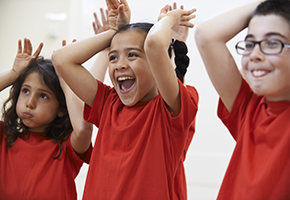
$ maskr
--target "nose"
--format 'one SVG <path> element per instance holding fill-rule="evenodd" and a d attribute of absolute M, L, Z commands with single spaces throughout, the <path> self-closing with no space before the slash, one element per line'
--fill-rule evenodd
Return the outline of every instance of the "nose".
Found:
<path fill-rule="evenodd" d="M 123 59 L 119 59 L 119 60 L 116 65 L 115 69 L 117 70 L 121 70 L 129 68 L 128 67 L 128 63 Z"/>
<path fill-rule="evenodd" d="M 26 104 L 26 107 L 32 109 L 34 109 L 36 106 L 35 100 L 33 96 L 31 96 L 28 100 Z"/>
<path fill-rule="evenodd" d="M 259 45 L 260 44 L 255 44 L 255 45 L 251 53 L 250 54 L 250 60 L 253 61 L 263 61 L 265 57 L 264 56 L 263 51 L 262 53 Z"/>

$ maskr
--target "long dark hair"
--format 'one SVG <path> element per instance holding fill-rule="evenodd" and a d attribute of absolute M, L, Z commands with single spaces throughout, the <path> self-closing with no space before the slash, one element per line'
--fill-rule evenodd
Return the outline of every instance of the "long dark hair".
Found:
<path fill-rule="evenodd" d="M 43 57 L 39 57 L 31 62 L 27 69 L 22 72 L 12 86 L 10 90 L 10 94 L 8 98 L 3 105 L 3 124 L 1 127 L 1 134 L 5 137 L 6 143 L 6 147 L 8 148 L 12 146 L 18 137 L 25 139 L 29 137 L 29 128 L 24 125 L 21 120 L 18 116 L 16 112 L 16 106 L 22 85 L 28 75 L 33 72 L 37 72 L 42 76 L 45 83 L 54 93 L 59 103 L 60 108 L 64 114 L 62 117 L 56 116 L 54 120 L 48 125 L 45 131 L 45 134 L 47 138 L 58 144 L 59 148 L 59 152 L 55 159 L 59 157 L 62 153 L 62 149 L 61 142 L 67 139 L 73 129 L 68 114 L 66 105 L 65 96 L 60 85 L 59 80 L 52 63 L 50 59 L 44 59 Z"/>

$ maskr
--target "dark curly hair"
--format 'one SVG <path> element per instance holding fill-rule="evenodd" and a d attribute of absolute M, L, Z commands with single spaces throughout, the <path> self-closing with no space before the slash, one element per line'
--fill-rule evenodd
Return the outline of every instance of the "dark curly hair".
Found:
<path fill-rule="evenodd" d="M 6 141 L 6 147 L 8 148 L 12 146 L 18 137 L 26 140 L 29 136 L 29 128 L 24 125 L 21 120 L 18 116 L 16 112 L 16 107 L 21 88 L 23 83 L 28 75 L 33 72 L 37 72 L 42 76 L 45 83 L 54 93 L 59 103 L 60 108 L 64 113 L 63 117 L 56 116 L 54 120 L 48 125 L 45 131 L 45 134 L 47 138 L 58 144 L 59 148 L 59 152 L 55 159 L 56 159 L 61 155 L 62 151 L 62 147 L 61 145 L 62 141 L 67 140 L 72 130 L 72 127 L 67 110 L 65 96 L 63 92 L 57 75 L 54 68 L 51 60 L 39 56 L 38 58 L 31 62 L 27 69 L 22 72 L 12 86 L 10 90 L 10 94 L 8 98 L 3 105 L 3 122 L 1 128 L 1 133 Z"/>

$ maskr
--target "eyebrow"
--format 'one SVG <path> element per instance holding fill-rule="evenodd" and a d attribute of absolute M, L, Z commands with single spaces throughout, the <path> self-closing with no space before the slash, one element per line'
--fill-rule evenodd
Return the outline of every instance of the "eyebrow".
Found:
<path fill-rule="evenodd" d="M 267 37 L 274 36 L 278 36 L 282 38 L 287 39 L 285 36 L 277 32 L 270 32 L 265 35 Z M 249 38 L 254 38 L 254 35 L 250 34 L 246 36 L 245 39 L 245 40 Z"/>
<path fill-rule="evenodd" d="M 140 49 L 131 47 L 132 48 L 126 48 L 125 50 L 129 51 L 134 50 L 141 52 L 143 51 L 141 50 Z M 113 53 L 116 53 L 117 51 L 118 50 L 113 50 L 109 52 L 108 55 L 108 56 Z"/>
<path fill-rule="evenodd" d="M 41 89 L 37 89 L 43 92 L 47 93 L 51 95 L 54 95 L 54 93 L 49 91 L 45 89 L 39 88 Z M 32 86 L 25 84 L 23 84 L 22 87 L 32 88 L 30 87 Z"/>

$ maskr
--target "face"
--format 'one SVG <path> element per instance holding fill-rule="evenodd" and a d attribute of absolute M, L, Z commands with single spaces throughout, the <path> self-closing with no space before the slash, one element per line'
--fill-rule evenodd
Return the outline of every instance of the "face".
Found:
<path fill-rule="evenodd" d="M 254 92 L 259 95 L 265 95 L 269 101 L 279 101 L 290 100 L 290 83 L 289 79 L 290 75 L 290 49 L 284 47 L 282 53 L 275 55 L 267 55 L 263 54 L 260 50 L 259 45 L 256 45 L 250 55 L 243 56 L 242 61 L 242 66 L 243 74 L 245 78 Z M 256 41 L 260 41 L 264 39 L 277 39 L 285 43 L 290 43 L 290 29 L 288 24 L 282 17 L 275 15 L 268 15 L 264 16 L 255 16 L 250 22 L 248 28 L 248 32 L 246 40 Z"/>
<path fill-rule="evenodd" d="M 17 103 L 16 108 L 17 115 L 21 118 L 24 124 L 28 127 L 30 131 L 37 132 L 45 132 L 45 128 L 47 127 L 49 123 L 53 121 L 58 114 L 60 114 L 59 103 L 55 95 L 51 89 L 47 87 L 47 86 L 43 80 L 42 76 L 36 72 L 31 72 L 26 78 L 22 85 Z"/>
<path fill-rule="evenodd" d="M 111 49 L 109 55 L 109 73 L 112 83 L 120 98 L 123 103 L 128 106 L 132 106 L 139 102 L 145 101 L 149 101 L 158 95 L 157 87 L 154 79 L 148 64 L 146 56 L 144 52 L 144 42 L 146 37 L 146 33 L 141 31 L 127 30 L 129 31 L 124 31 L 115 35 L 111 43 Z"/>

